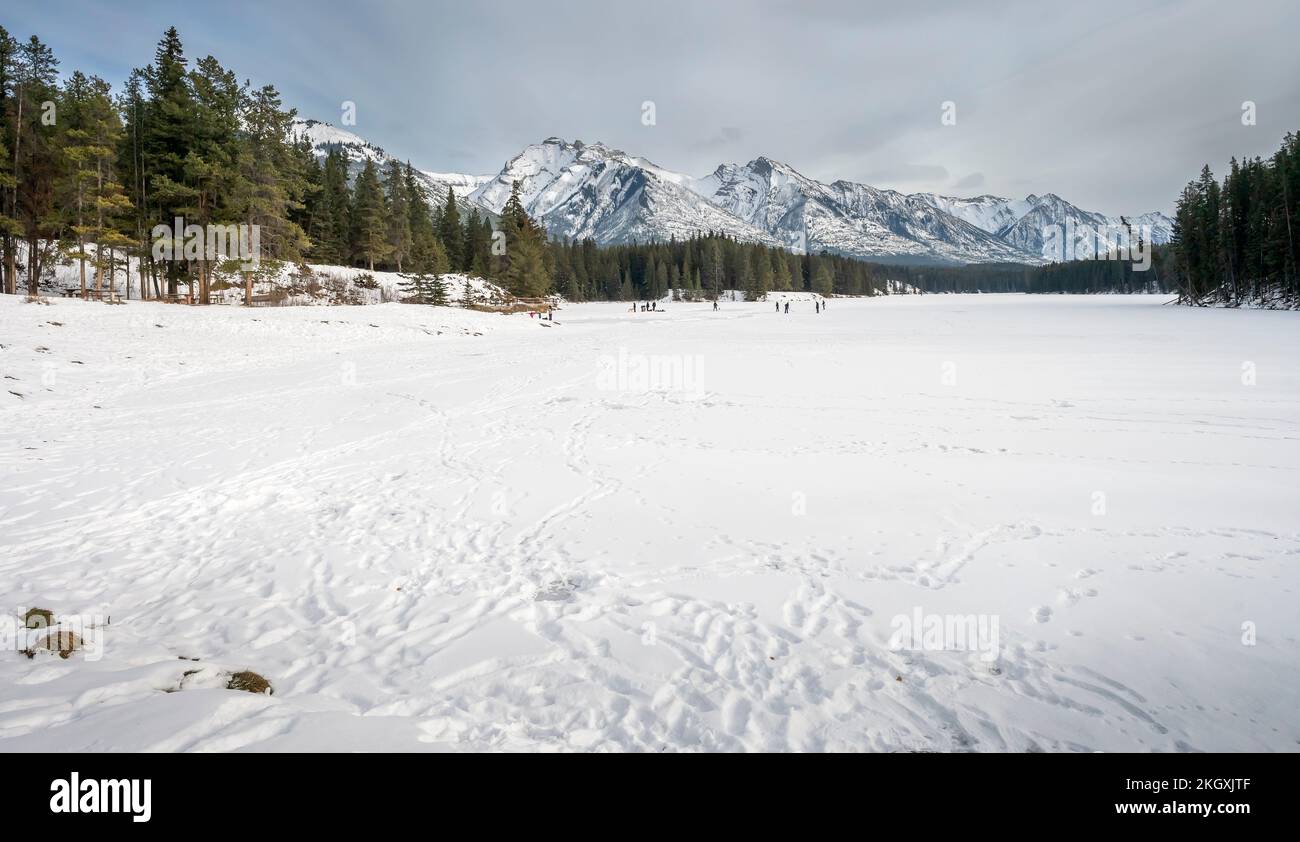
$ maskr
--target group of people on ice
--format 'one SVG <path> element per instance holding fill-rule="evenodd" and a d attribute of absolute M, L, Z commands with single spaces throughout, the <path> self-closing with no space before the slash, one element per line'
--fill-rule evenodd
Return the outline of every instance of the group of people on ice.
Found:
<path fill-rule="evenodd" d="M 658 312 L 657 301 L 633 302 L 628 312 Z M 820 314 L 825 311 L 828 303 L 826 298 L 814 298 L 815 313 Z M 781 313 L 783 308 L 787 315 L 790 311 L 790 300 L 775 302 L 776 312 Z M 719 301 L 715 298 L 712 303 L 712 307 L 715 312 L 719 310 Z"/>
<path fill-rule="evenodd" d="M 775 308 L 777 313 L 781 313 L 783 308 L 786 315 L 790 312 L 790 301 L 786 300 L 783 302 L 779 301 L 775 302 Z M 827 303 L 825 299 L 814 299 L 815 309 L 815 313 L 820 314 L 826 309 Z M 716 301 L 715 308 L 716 310 Z"/>

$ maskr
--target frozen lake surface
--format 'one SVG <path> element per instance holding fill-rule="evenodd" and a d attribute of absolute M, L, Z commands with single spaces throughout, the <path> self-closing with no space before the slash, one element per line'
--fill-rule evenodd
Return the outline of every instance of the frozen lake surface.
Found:
<path fill-rule="evenodd" d="M 0 750 L 828 750 L 1049 751 L 1300 750 L 1300 314 L 1179 309 L 1156 297 L 935 296 L 833 301 L 823 315 L 801 300 L 779 315 L 770 304 L 666 304 L 663 312 L 630 314 L 624 304 L 569 305 L 550 324 L 527 318 L 397 305 L 256 310 L 61 301 L 42 307 L 0 296 L 0 612 L 11 618 L 39 606 L 80 625 L 92 648 L 69 655 L 18 652 L 30 634 L 0 652 Z M 231 671 L 265 675 L 274 696 L 223 689 Z M 900 635 L 920 618 L 948 624 L 938 637 Z M 953 637 L 967 619 L 979 637 Z"/>

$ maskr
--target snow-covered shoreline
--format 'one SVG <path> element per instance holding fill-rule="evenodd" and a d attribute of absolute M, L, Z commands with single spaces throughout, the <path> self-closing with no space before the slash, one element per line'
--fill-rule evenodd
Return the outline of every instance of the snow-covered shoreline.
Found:
<path fill-rule="evenodd" d="M 787 317 L 767 303 L 665 303 L 658 312 L 630 313 L 626 303 L 566 305 L 554 320 L 405 305 L 256 309 L 68 301 L 39 305 L 0 295 L 0 472 L 0 612 L 15 618 L 30 607 L 104 619 L 102 654 L 0 651 L 0 750 L 584 750 L 1295 751 L 1300 743 L 1300 682 L 1295 677 L 1300 540 L 1293 499 L 1300 468 L 1300 341 L 1293 314 L 1166 307 L 1154 296 L 943 295 L 833 300 L 825 314 L 796 298 Z M 891 647 L 895 621 L 923 615 L 998 617 L 999 655 Z M 245 669 L 267 677 L 274 696 L 225 689 L 222 676 Z"/>

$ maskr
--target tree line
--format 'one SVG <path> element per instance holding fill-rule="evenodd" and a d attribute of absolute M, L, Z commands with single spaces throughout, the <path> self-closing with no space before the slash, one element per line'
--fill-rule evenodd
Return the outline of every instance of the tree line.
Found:
<path fill-rule="evenodd" d="M 554 290 L 570 300 L 616 300 L 661 299 L 671 291 L 688 297 L 713 298 L 725 290 L 743 290 L 749 298 L 757 298 L 771 291 L 810 290 L 826 294 L 837 292 L 871 295 L 884 289 L 872 274 L 878 267 L 859 261 L 827 255 L 803 255 L 710 232 L 664 243 L 618 245 L 598 248 L 593 241 L 550 241 L 546 259 Z"/>
<path fill-rule="evenodd" d="M 1181 301 L 1196 305 L 1257 303 L 1294 306 L 1300 303 L 1300 171 L 1300 136 L 1290 131 L 1271 158 L 1231 159 L 1228 173 L 1220 184 L 1207 166 L 1184 188 L 1177 204 L 1171 248 L 1173 269 Z"/>
<path fill-rule="evenodd" d="M 435 199 L 408 162 L 367 160 L 352 173 L 346 151 L 331 147 L 321 160 L 293 127 L 295 115 L 272 85 L 253 87 L 210 55 L 191 64 L 174 27 L 162 35 L 150 65 L 133 70 L 118 93 L 103 79 L 76 71 L 60 81 L 56 56 L 36 35 L 19 42 L 0 26 L 0 286 L 14 294 L 21 280 L 32 295 L 58 262 L 77 264 L 82 290 L 103 288 L 134 268 L 143 297 L 176 297 L 182 285 L 202 303 L 230 276 L 241 275 L 249 302 L 255 281 L 275 277 L 283 264 L 313 262 L 401 272 L 409 300 L 438 304 L 446 298 L 439 276 L 455 271 L 493 280 L 518 297 L 558 293 L 573 301 L 658 299 L 672 291 L 688 297 L 713 297 L 725 290 L 743 290 L 751 298 L 786 290 L 863 296 L 895 292 L 1178 292 L 1185 301 L 1234 303 L 1272 297 L 1300 300 L 1295 236 L 1300 225 L 1300 141 L 1291 133 L 1271 159 L 1235 160 L 1221 186 L 1206 167 L 1179 198 L 1172 243 L 1155 249 L 1147 272 L 1127 260 L 1099 259 L 1035 266 L 1004 264 L 957 266 L 890 265 L 827 253 L 803 255 L 706 231 L 684 240 L 599 247 L 593 242 L 552 239 L 524 209 L 517 184 L 499 216 L 458 200 L 453 191 Z M 201 227 L 242 225 L 259 230 L 260 262 L 252 268 L 229 253 L 177 253 L 156 259 L 154 228 L 180 219 Z"/>
<path fill-rule="evenodd" d="M 888 274 L 918 292 L 938 293 L 971 292 L 993 293 L 1090 294 L 1104 293 L 1123 294 L 1166 293 L 1176 291 L 1170 265 L 1170 253 L 1167 245 L 1149 245 L 1150 265 L 1140 269 L 1142 262 L 1115 254 L 1038 266 L 1023 264 L 977 264 L 950 267 L 913 265 L 889 268 Z"/>

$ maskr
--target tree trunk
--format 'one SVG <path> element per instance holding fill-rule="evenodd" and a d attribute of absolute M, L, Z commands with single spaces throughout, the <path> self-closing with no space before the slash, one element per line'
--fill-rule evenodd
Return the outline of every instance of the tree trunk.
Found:
<path fill-rule="evenodd" d="M 7 294 L 13 294 L 13 290 L 14 281 L 12 270 L 11 258 L 13 249 L 12 238 L 7 232 L 3 236 L 3 261 L 0 261 L 0 277 L 3 281 L 3 285 L 0 290 Z"/>

